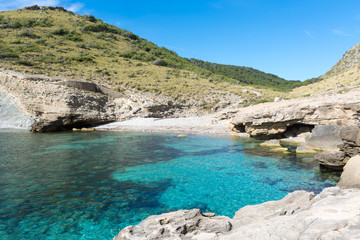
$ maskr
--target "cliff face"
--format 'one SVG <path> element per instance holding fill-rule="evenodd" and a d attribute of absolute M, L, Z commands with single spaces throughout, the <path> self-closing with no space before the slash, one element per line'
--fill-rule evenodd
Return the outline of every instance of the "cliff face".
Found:
<path fill-rule="evenodd" d="M 330 125 L 347 126 L 359 124 L 360 100 L 360 89 L 355 89 L 349 92 L 334 94 L 329 94 L 298 99 L 294 99 L 277 102 L 261 104 L 240 109 L 231 122 L 239 128 L 244 128 L 252 137 L 262 137 L 266 136 L 271 137 L 283 134 L 294 125 Z"/>
<path fill-rule="evenodd" d="M 33 75 L 11 71 L 0 70 L 0 89 L 4 96 L 11 96 L 12 102 L 16 103 L 17 112 L 21 115 L 27 116 L 29 120 L 23 127 L 28 128 L 31 124 L 31 130 L 40 132 L 47 131 L 55 131 L 94 126 L 113 121 L 118 121 L 136 117 L 158 117 L 156 118 L 188 116 L 200 115 L 204 113 L 194 104 L 186 103 L 182 104 L 178 103 L 173 103 L 172 98 L 150 93 L 138 92 L 129 90 L 121 93 L 113 91 L 107 87 L 90 82 L 71 80 L 61 77 L 49 77 L 42 75 Z M 9 116 L 9 112 L 4 110 L 12 107 L 7 99 L 0 96 L 1 114 Z M 0 116 L 0 121 L 9 121 L 4 118 Z M 239 98 L 234 98 L 234 102 Z"/>
<path fill-rule="evenodd" d="M 0 128 L 30 128 L 34 121 L 32 117 L 27 114 L 18 102 L 17 102 L 15 97 L 5 91 L 4 91 L 0 89 Z"/>
<path fill-rule="evenodd" d="M 35 122 L 32 126 L 32 131 L 48 131 L 63 130 L 78 126 L 89 126 L 100 123 L 115 120 L 114 109 L 108 96 L 100 92 L 91 91 L 88 89 L 79 89 L 66 85 L 65 81 L 60 79 L 48 78 L 42 76 L 28 75 L 12 72 L 0 72 L 0 83 L 3 90 L 12 94 L 18 101 L 22 105 L 22 109 L 33 118 Z"/>

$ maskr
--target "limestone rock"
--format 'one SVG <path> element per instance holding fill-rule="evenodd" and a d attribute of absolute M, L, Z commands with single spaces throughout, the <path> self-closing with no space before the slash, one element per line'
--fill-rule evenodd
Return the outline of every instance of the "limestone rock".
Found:
<path fill-rule="evenodd" d="M 312 148 L 318 149 L 321 150 L 335 150 L 339 149 L 339 145 L 343 143 L 341 138 L 340 135 L 340 130 L 341 128 L 337 126 L 327 125 L 317 125 L 312 131 L 310 135 L 306 137 L 306 145 Z"/>
<path fill-rule="evenodd" d="M 296 191 L 291 193 L 281 200 L 269 202 L 253 206 L 247 206 L 237 211 L 233 220 L 226 217 L 205 217 L 198 209 L 188 210 L 182 210 L 157 216 L 152 216 L 146 219 L 136 226 L 131 226 L 124 228 L 113 240 L 137 239 L 135 240 L 156 239 L 187 239 L 198 240 L 202 239 L 223 240 L 269 240 L 284 239 L 288 240 L 307 239 L 333 240 L 338 239 L 347 240 L 360 239 L 360 210 L 359 206 L 360 198 L 360 189 L 342 189 L 335 187 L 325 189 L 318 195 L 314 197 L 313 193 L 302 191 Z"/>
<path fill-rule="evenodd" d="M 357 155 L 357 156 L 350 158 L 346 164 L 343 172 L 341 175 L 340 180 L 337 186 L 341 188 L 360 188 L 360 155 Z"/>
<path fill-rule="evenodd" d="M 270 149 L 271 152 L 279 152 L 286 153 L 290 153 L 288 150 L 288 148 L 283 147 L 280 147 L 276 148 Z"/>
<path fill-rule="evenodd" d="M 281 147 L 280 142 L 280 140 L 274 139 L 270 140 L 264 142 L 260 144 L 260 146 L 267 147 Z"/>
<path fill-rule="evenodd" d="M 194 209 L 190 210 L 180 210 L 175 212 L 167 213 L 156 216 L 151 216 L 135 226 L 129 226 L 123 229 L 113 240 L 153 239 L 181 239 L 194 237 L 196 239 L 210 239 L 217 236 L 217 233 L 222 233 L 229 232 L 232 228 L 231 219 L 227 217 L 215 216 L 208 214 L 204 215 L 199 209 Z"/>
<path fill-rule="evenodd" d="M 318 152 L 314 150 L 305 146 L 298 146 L 296 149 L 296 153 L 299 154 L 315 154 Z"/>
<path fill-rule="evenodd" d="M 60 76 L 54 77 L 50 77 L 42 75 L 36 75 L 0 69 L 0 90 L 6 94 L 14 97 L 14 102 L 18 103 L 22 115 L 28 117 L 30 124 L 34 123 L 31 127 L 33 131 L 47 131 L 70 130 L 73 128 L 91 127 L 97 125 L 114 121 L 122 121 L 137 117 L 148 118 L 173 118 L 202 116 L 211 110 L 204 109 L 201 102 L 214 104 L 214 110 L 224 109 L 230 106 L 236 106 L 244 99 L 233 93 L 228 93 L 222 94 L 218 99 L 211 96 L 199 96 L 189 99 L 185 102 L 181 99 L 175 99 L 171 97 L 147 92 L 142 92 L 135 89 L 128 89 L 118 92 L 110 89 L 113 87 L 110 83 L 95 79 L 90 81 L 86 81 L 79 79 L 67 79 Z M 231 116 L 233 112 L 227 111 L 227 115 Z M 219 115 L 217 119 L 222 120 Z M 25 127 L 29 128 L 28 123 Z"/>
<path fill-rule="evenodd" d="M 325 151 L 327 152 L 322 152 L 315 155 L 315 159 L 320 163 L 320 165 L 326 166 L 326 167 L 335 169 L 342 170 L 346 162 L 344 160 L 345 155 L 343 152 L 339 151 Z"/>
<path fill-rule="evenodd" d="M 274 100 L 274 102 L 278 102 L 282 99 L 279 97 L 275 97 Z"/>
<path fill-rule="evenodd" d="M 341 94 L 321 95 L 275 102 L 264 103 L 244 108 L 238 111 L 232 120 L 232 123 L 237 126 L 243 126 L 248 133 L 253 137 L 269 137 L 283 135 L 294 125 L 304 125 L 308 126 L 321 125 L 332 125 L 347 126 L 356 125 L 359 120 L 358 113 L 360 109 L 360 90 L 358 89 Z"/>

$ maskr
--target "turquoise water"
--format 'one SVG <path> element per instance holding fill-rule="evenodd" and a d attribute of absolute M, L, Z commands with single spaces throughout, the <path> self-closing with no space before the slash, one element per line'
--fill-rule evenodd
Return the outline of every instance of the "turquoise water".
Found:
<path fill-rule="evenodd" d="M 309 157 L 298 158 L 294 155 L 271 154 L 259 148 L 256 141 L 219 137 L 190 135 L 185 138 L 178 138 L 173 134 L 120 133 L 110 132 L 33 134 L 23 131 L 3 131 L 0 135 L 0 239 L 112 239 L 122 227 L 132 224 L 136 224 L 148 216 L 181 209 L 200 208 L 204 211 L 232 217 L 237 210 L 245 205 L 280 199 L 293 190 L 302 189 L 318 192 L 322 189 L 336 184 L 337 174 L 320 171 L 319 166 Z"/>

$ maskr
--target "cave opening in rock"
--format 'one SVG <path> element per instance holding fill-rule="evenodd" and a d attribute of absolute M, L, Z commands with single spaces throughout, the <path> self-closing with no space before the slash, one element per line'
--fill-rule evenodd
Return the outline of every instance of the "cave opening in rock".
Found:
<path fill-rule="evenodd" d="M 234 128 L 235 128 L 237 132 L 241 133 L 245 133 L 246 132 L 245 127 L 243 124 L 238 124 L 240 125 L 235 125 Z"/>
<path fill-rule="evenodd" d="M 304 137 L 309 134 L 310 134 L 312 130 L 315 126 L 316 125 L 306 124 L 296 123 L 298 124 L 295 124 L 288 126 L 286 130 L 282 135 L 282 137 L 288 138 L 291 137 L 304 136 Z"/>

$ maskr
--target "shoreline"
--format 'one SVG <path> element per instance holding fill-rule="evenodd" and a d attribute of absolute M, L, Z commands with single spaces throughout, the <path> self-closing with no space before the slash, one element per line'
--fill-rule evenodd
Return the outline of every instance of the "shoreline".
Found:
<path fill-rule="evenodd" d="M 120 131 L 143 132 L 161 132 L 191 134 L 218 135 L 226 136 L 251 137 L 246 133 L 238 133 L 231 131 L 229 127 L 230 123 L 230 120 L 219 120 L 214 117 L 207 116 L 203 117 L 196 117 L 174 118 L 134 118 L 129 120 L 118 122 L 114 122 L 106 124 L 101 125 L 94 128 L 97 131 Z"/>

